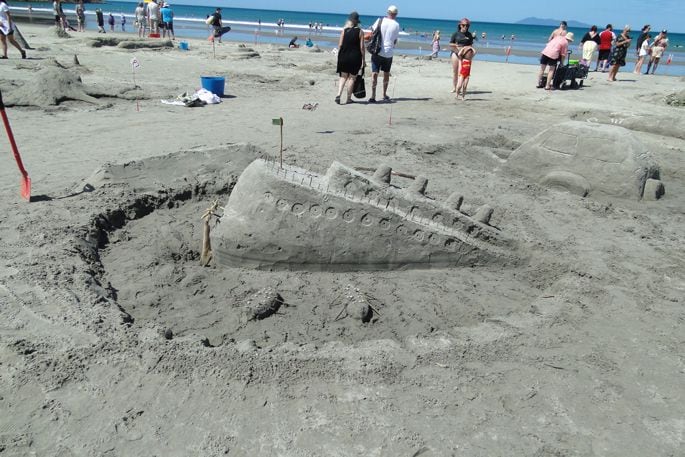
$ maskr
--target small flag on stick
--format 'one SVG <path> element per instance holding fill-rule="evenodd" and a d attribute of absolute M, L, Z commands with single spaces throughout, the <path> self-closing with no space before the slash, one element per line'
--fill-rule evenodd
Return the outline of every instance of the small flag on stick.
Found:
<path fill-rule="evenodd" d="M 134 89 L 137 88 L 136 78 L 135 75 L 135 71 L 140 67 L 140 63 L 135 56 L 131 59 L 130 63 L 132 68 L 132 73 L 133 79 Z M 137 96 L 136 99 L 136 110 L 139 111 L 139 102 Z"/>

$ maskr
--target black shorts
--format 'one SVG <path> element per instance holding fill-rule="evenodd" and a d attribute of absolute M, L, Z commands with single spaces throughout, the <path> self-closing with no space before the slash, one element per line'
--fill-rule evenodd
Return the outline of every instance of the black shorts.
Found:
<path fill-rule="evenodd" d="M 388 58 L 376 54 L 371 56 L 372 69 L 372 73 L 377 73 L 380 71 L 387 73 L 389 73 L 391 68 L 393 59 L 392 57 Z"/>
<path fill-rule="evenodd" d="M 608 50 L 600 50 L 598 56 L 598 60 L 600 61 L 609 59 L 611 54 L 611 50 L 610 49 Z"/>
<path fill-rule="evenodd" d="M 169 31 L 172 31 L 173 33 L 173 22 L 163 22 L 161 28 L 163 28 Z"/>
<path fill-rule="evenodd" d="M 552 59 L 547 56 L 543 54 L 542 53 L 540 60 L 540 64 L 543 65 L 556 66 L 559 60 L 560 59 Z"/>

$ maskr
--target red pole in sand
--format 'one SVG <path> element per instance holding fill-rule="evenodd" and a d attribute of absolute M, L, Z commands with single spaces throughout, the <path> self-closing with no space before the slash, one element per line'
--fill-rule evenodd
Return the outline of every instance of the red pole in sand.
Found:
<path fill-rule="evenodd" d="M 18 148 L 15 141 L 8 118 L 5 112 L 5 108 L 2 97 L 2 93 L 0 90 L 0 115 L 2 118 L 13 153 L 20 172 L 22 175 L 22 180 L 20 190 L 21 196 L 28 201 L 30 201 L 31 189 L 31 181 L 21 159 Z"/>

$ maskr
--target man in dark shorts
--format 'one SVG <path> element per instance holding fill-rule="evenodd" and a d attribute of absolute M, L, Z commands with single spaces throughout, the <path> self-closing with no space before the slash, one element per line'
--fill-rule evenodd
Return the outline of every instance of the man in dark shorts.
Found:
<path fill-rule="evenodd" d="M 217 38 L 220 44 L 222 35 L 226 33 L 232 29 L 229 26 L 223 27 L 222 24 L 221 8 L 216 8 L 214 15 L 213 13 L 211 24 L 213 28 L 213 35 L 209 37 L 211 41 Z"/>
<path fill-rule="evenodd" d="M 388 6 L 387 17 L 377 20 L 371 28 L 372 32 L 378 28 L 380 23 L 380 29 L 382 40 L 382 46 L 380 52 L 371 56 L 372 70 L 372 87 L 371 96 L 368 101 L 370 103 L 376 103 L 376 91 L 379 72 L 383 71 L 383 101 L 391 101 L 387 93 L 393 56 L 393 51 L 398 39 L 400 28 L 399 24 L 395 19 L 398 14 L 398 9 L 395 5 Z"/>
<path fill-rule="evenodd" d="M 608 24 L 605 30 L 599 34 L 600 39 L 598 60 L 595 72 L 596 71 L 600 71 L 604 72 L 608 67 L 608 60 L 610 59 L 612 43 L 615 38 L 612 25 Z"/>

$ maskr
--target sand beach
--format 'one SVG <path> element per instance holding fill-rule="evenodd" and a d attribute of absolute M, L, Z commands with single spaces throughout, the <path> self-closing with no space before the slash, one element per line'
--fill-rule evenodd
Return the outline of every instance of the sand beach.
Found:
<path fill-rule="evenodd" d="M 24 61 L 13 47 L 0 63 L 0 88 L 15 139 L 32 181 L 32 202 L 19 197 L 20 178 L 4 131 L 0 140 L 0 456 L 676 456 L 685 453 L 684 353 L 685 237 L 685 103 L 682 77 L 633 75 L 629 64 L 612 84 L 603 73 L 591 73 L 580 90 L 536 90 L 537 67 L 474 60 L 466 101 L 453 98 L 449 60 L 395 56 L 389 92 L 392 103 L 335 105 L 335 56 L 324 50 L 187 39 L 189 51 L 180 50 L 177 42 L 134 38 L 132 34 L 84 32 L 60 37 L 50 26 L 18 24 L 32 48 Z M 200 264 L 204 212 L 215 201 L 225 209 L 243 171 L 258 158 L 273 165 L 280 153 L 280 130 L 272 120 L 283 117 L 283 162 L 288 167 L 324 176 L 333 162 L 371 171 L 384 164 L 403 174 L 428 178 L 424 201 L 443 202 L 453 193 L 463 195 L 462 216 L 475 221 L 486 204 L 494 210 L 486 228 L 509 242 L 506 259 L 379 269 L 262 268 Z M 219 104 L 191 108 L 161 103 L 199 90 L 201 76 L 225 77 L 225 96 Z M 283 298 L 276 312 L 259 315 L 253 307 L 268 289 Z M 537 172 L 574 154 L 587 158 L 568 170 L 540 178 Z M 358 236 L 373 245 L 374 233 L 361 218 Z M 395 175 L 391 183 L 403 192 L 417 180 Z M 545 154 L 532 140 L 549 128 Z M 444 233 L 434 214 L 426 230 Z M 653 187 L 658 180 L 666 189 L 658 200 Z M 565 187 L 559 179 L 572 175 L 578 179 Z M 411 224 L 424 223 L 407 212 Z"/>

